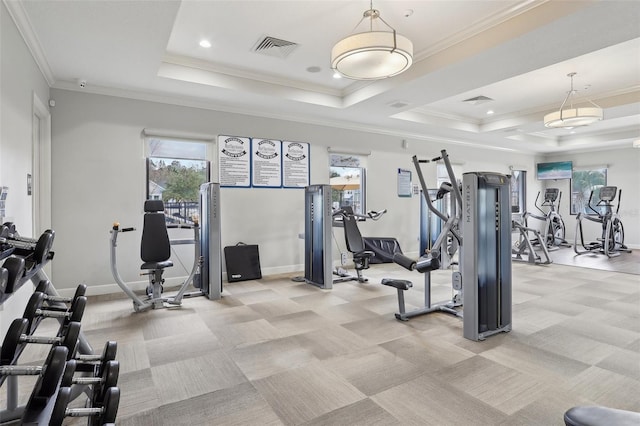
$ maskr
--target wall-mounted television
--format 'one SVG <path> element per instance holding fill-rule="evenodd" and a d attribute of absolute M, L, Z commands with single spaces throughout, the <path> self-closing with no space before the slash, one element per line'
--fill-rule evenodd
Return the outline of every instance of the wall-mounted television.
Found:
<path fill-rule="evenodd" d="M 572 175 L 572 161 L 567 161 L 564 162 L 537 163 L 536 171 L 538 180 L 550 180 L 567 179 L 571 179 Z"/>

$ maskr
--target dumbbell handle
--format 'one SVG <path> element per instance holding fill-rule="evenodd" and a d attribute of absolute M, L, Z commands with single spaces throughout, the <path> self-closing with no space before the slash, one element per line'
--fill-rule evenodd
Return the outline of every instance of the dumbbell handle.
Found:
<path fill-rule="evenodd" d="M 4 243 L 17 248 L 22 249 L 29 250 L 34 248 L 36 243 L 36 242 L 31 243 L 18 240 L 1 237 L 0 238 L 0 243 Z"/>
<path fill-rule="evenodd" d="M 103 361 L 102 354 L 78 354 L 73 358 L 77 361 L 81 363 L 88 363 L 97 362 L 102 363 Z"/>
<path fill-rule="evenodd" d="M 72 297 L 55 296 L 49 295 L 47 293 L 45 300 L 49 302 L 69 303 L 73 301 Z"/>
<path fill-rule="evenodd" d="M 25 343 L 48 344 L 60 344 L 65 338 L 59 337 L 52 337 L 38 336 L 22 334 L 19 339 L 21 343 Z"/>
<path fill-rule="evenodd" d="M 100 384 L 105 382 L 104 378 L 100 377 L 75 377 L 71 380 L 73 384 L 85 385 Z"/>
<path fill-rule="evenodd" d="M 67 310 L 62 310 L 58 311 L 56 310 L 52 310 L 36 309 L 35 314 L 42 317 L 49 318 L 69 318 L 73 314 Z"/>
<path fill-rule="evenodd" d="M 33 375 L 37 375 L 41 374 L 43 370 L 43 366 L 2 366 L 0 369 L 0 376 L 18 376 Z"/>
<path fill-rule="evenodd" d="M 99 415 L 103 413 L 104 409 L 100 407 L 88 407 L 86 408 L 75 408 L 69 409 L 68 407 L 65 411 L 65 416 L 70 417 L 86 417 L 95 415 Z"/>

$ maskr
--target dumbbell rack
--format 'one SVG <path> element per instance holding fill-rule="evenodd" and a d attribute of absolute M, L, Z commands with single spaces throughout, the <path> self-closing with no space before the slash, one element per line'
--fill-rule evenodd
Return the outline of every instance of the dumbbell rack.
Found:
<path fill-rule="evenodd" d="M 0 411 L 0 417 L 3 423 L 18 420 L 24 415 L 25 406 L 18 406 L 18 397 L 19 393 L 18 386 L 18 376 L 9 376 L 6 381 L 7 389 L 7 398 L 6 409 Z M 45 262 L 37 266 L 22 278 L 16 286 L 16 289 L 20 287 L 29 280 L 36 284 L 42 280 L 49 280 L 43 268 L 49 262 Z M 78 340 L 77 353 L 83 355 L 93 355 L 94 351 L 83 332 L 81 330 Z M 46 294 L 50 296 L 60 296 L 53 285 L 48 285 Z M 61 302 L 52 302 L 49 306 L 62 308 L 66 305 Z M 71 397 L 74 399 L 82 393 L 82 389 L 78 389 L 76 394 Z M 58 319 L 61 323 L 64 320 Z M 0 303 L 4 302 L 4 298 Z"/>

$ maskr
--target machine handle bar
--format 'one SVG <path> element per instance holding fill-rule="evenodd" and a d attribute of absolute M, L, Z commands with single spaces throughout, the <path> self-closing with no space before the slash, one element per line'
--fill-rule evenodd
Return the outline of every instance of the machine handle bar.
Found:
<path fill-rule="evenodd" d="M 122 228 L 120 228 L 120 226 L 119 222 L 114 222 L 112 227 L 113 231 L 120 232 L 127 232 L 134 231 L 135 229 L 134 227 Z"/>
<path fill-rule="evenodd" d="M 166 227 L 168 229 L 174 229 L 178 228 L 183 229 L 193 229 L 199 226 L 199 225 L 196 221 L 196 223 L 192 225 L 188 224 L 181 223 L 175 224 L 167 224 Z"/>
<path fill-rule="evenodd" d="M 371 219 L 373 220 L 377 220 L 381 218 L 386 212 L 387 214 L 387 209 L 384 209 L 380 211 L 371 211 L 367 212 L 367 216 Z"/>

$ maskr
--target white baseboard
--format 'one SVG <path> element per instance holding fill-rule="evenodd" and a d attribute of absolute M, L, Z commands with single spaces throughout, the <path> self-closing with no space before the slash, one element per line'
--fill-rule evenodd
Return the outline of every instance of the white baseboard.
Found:
<path fill-rule="evenodd" d="M 115 283 L 110 284 L 96 285 L 87 285 L 87 296 L 95 296 L 121 293 L 122 289 Z M 304 270 L 304 265 L 290 265 L 286 266 L 267 268 L 262 269 L 263 276 L 275 275 L 298 272 Z M 188 276 L 176 277 L 166 278 L 164 287 L 169 288 L 178 288 Z M 147 279 L 138 281 L 127 283 L 128 287 L 133 291 L 144 291 L 149 283 Z M 70 288 L 55 288 L 62 297 L 71 297 L 75 294 L 76 287 Z M 227 283 L 226 275 L 226 271 L 222 271 L 223 283 Z"/>

